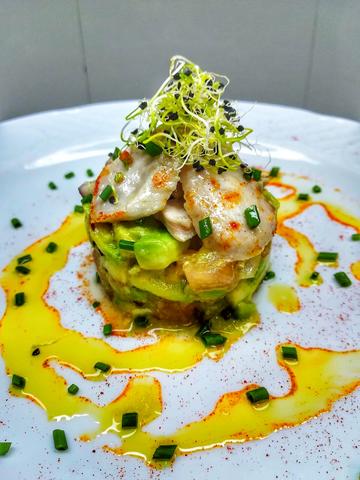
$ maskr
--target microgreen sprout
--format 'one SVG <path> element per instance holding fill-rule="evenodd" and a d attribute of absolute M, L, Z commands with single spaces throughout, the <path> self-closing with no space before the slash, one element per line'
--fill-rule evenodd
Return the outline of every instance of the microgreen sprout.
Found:
<path fill-rule="evenodd" d="M 206 72 L 186 58 L 179 56 L 174 56 L 170 61 L 170 71 L 168 77 L 151 99 L 142 101 L 126 118 L 127 122 L 121 133 L 121 138 L 127 146 L 134 146 L 146 150 L 146 144 L 156 145 L 159 151 L 179 161 L 181 165 L 191 165 L 200 172 L 200 167 L 216 171 L 236 170 L 242 163 L 239 157 L 239 153 L 242 146 L 250 147 L 246 137 L 253 131 L 241 124 L 240 117 L 228 100 L 222 100 L 222 95 L 229 82 L 227 77 L 213 73 Z M 134 120 L 138 121 L 137 129 L 130 125 Z"/>

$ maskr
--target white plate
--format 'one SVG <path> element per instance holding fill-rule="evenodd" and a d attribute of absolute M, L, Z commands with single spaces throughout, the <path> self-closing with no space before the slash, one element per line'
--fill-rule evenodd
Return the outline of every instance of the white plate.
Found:
<path fill-rule="evenodd" d="M 118 440 L 108 435 L 89 443 L 78 442 L 75 438 L 92 424 L 91 419 L 83 417 L 57 423 L 48 421 L 44 412 L 31 402 L 8 395 L 9 378 L 0 359 L 0 441 L 13 441 L 13 448 L 7 456 L 0 459 L 0 478 L 9 480 L 99 479 L 221 479 L 225 478 L 268 479 L 356 479 L 359 472 L 360 390 L 336 402 L 332 410 L 297 427 L 278 431 L 264 439 L 198 453 L 177 459 L 173 467 L 162 471 L 151 471 L 138 459 L 104 453 L 100 446 L 106 443 L 116 445 Z M 44 113 L 4 122 L 0 127 L 0 180 L 2 203 L 0 222 L 1 239 L 0 266 L 5 266 L 11 258 L 35 240 L 56 229 L 78 200 L 77 187 L 85 177 L 85 168 L 100 169 L 108 152 L 120 143 L 119 133 L 125 114 L 133 108 L 134 102 L 118 102 Z M 279 395 L 289 389 L 289 379 L 275 361 L 274 346 L 289 339 L 302 345 L 344 350 L 359 348 L 360 341 L 359 302 L 359 285 L 355 280 L 349 289 L 336 288 L 332 279 L 333 270 L 320 267 L 325 283 L 318 290 L 296 287 L 293 268 L 295 254 L 282 239 L 276 236 L 272 256 L 273 269 L 282 282 L 295 285 L 303 307 L 296 315 L 279 314 L 267 300 L 267 285 L 263 284 L 256 298 L 261 315 L 261 324 L 233 346 L 220 362 L 204 361 L 184 373 L 169 374 L 152 372 L 162 383 L 164 413 L 148 427 L 149 431 L 170 433 L 181 424 L 199 419 L 211 411 L 220 395 L 228 391 L 242 389 L 245 381 L 266 385 L 272 394 Z M 245 125 L 254 127 L 260 158 L 243 155 L 251 161 L 264 166 L 270 158 L 286 172 L 307 175 L 311 178 L 299 182 L 307 192 L 314 183 L 324 186 L 322 198 L 344 206 L 348 211 L 359 214 L 360 152 L 360 127 L 357 123 L 290 108 L 258 104 L 244 118 Z M 319 207 L 312 207 L 295 223 L 300 230 L 309 234 L 317 249 L 341 251 L 340 269 L 347 270 L 350 263 L 359 260 L 359 242 L 348 241 L 353 230 L 330 221 Z M 81 246 L 72 257 L 64 272 L 53 279 L 50 288 L 57 291 L 55 303 L 61 312 L 63 325 L 80 330 L 88 335 L 100 336 L 100 320 L 85 303 L 75 303 L 76 292 L 69 292 L 69 284 L 86 248 Z M 70 450 L 60 454 L 52 448 L 51 431 L 63 424 L 70 440 Z M 128 376 L 114 375 L 109 387 L 101 386 L 105 393 L 102 401 L 106 403 L 120 393 Z M 91 398 L 98 401 L 100 385 L 85 381 L 82 390 Z M 17 230 L 12 229 L 8 221 L 15 216 L 24 220 L 24 228 Z M 77 174 L 73 180 L 64 180 L 63 174 L 70 169 Z M 51 191 L 46 187 L 50 179 L 59 185 L 59 190 Z M 75 373 L 63 370 L 64 378 L 80 380 Z M 252 106 L 242 102 L 238 109 L 244 113 Z M 0 314 L 5 308 L 4 295 L 1 291 Z"/>

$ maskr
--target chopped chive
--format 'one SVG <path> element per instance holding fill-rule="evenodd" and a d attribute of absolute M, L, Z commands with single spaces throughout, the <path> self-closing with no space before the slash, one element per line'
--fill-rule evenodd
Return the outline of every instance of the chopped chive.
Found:
<path fill-rule="evenodd" d="M 139 106 L 140 109 L 143 110 L 147 107 L 147 103 L 148 102 L 144 101 L 140 103 Z"/>
<path fill-rule="evenodd" d="M 317 257 L 317 261 L 320 262 L 336 262 L 338 258 L 338 253 L 334 252 L 319 252 Z"/>
<path fill-rule="evenodd" d="M 212 234 L 213 230 L 212 229 L 212 224 L 211 219 L 210 217 L 206 217 L 199 221 L 199 228 L 200 238 L 203 239 L 204 239 L 208 237 Z"/>
<path fill-rule="evenodd" d="M 68 388 L 67 390 L 69 394 L 74 395 L 78 393 L 79 389 L 79 387 L 75 384 L 71 384 Z"/>
<path fill-rule="evenodd" d="M 259 181 L 261 180 L 261 176 L 262 174 L 261 170 L 257 169 L 253 169 L 252 172 L 252 176 L 255 181 Z"/>
<path fill-rule="evenodd" d="M 14 304 L 19 307 L 25 304 L 25 293 L 23 292 L 17 292 L 14 297 Z"/>
<path fill-rule="evenodd" d="M 100 306 L 100 302 L 98 301 L 94 301 L 92 304 L 93 308 L 95 308 L 95 309 L 99 307 Z"/>
<path fill-rule="evenodd" d="M 246 392 L 246 395 L 249 401 L 253 404 L 255 404 L 259 402 L 269 400 L 269 394 L 266 388 L 264 387 L 260 387 Z"/>
<path fill-rule="evenodd" d="M 145 144 L 144 143 L 145 151 L 145 152 L 149 154 L 151 156 L 155 156 L 160 155 L 162 151 L 162 147 L 151 141 Z"/>
<path fill-rule="evenodd" d="M 45 250 L 46 250 L 47 253 L 53 253 L 58 249 L 58 245 L 54 242 L 50 242 L 47 246 Z"/>
<path fill-rule="evenodd" d="M 315 193 L 320 193 L 322 190 L 320 186 L 316 185 L 312 187 L 312 192 Z"/>
<path fill-rule="evenodd" d="M 313 280 L 317 280 L 319 277 L 319 272 L 315 271 L 310 275 L 310 279 Z"/>
<path fill-rule="evenodd" d="M 22 256 L 17 259 L 17 263 L 20 265 L 27 263 L 31 261 L 32 261 L 32 257 L 31 254 L 27 254 L 23 256 Z"/>
<path fill-rule="evenodd" d="M 65 174 L 64 173 L 64 178 L 66 179 L 70 179 L 74 177 L 75 175 L 75 173 L 73 172 L 69 172 Z"/>
<path fill-rule="evenodd" d="M 32 352 L 32 356 L 38 356 L 40 354 L 40 350 L 39 348 L 35 348 Z"/>
<path fill-rule="evenodd" d="M 64 430 L 56 429 L 54 430 L 53 431 L 53 438 L 55 449 L 60 451 L 64 451 L 68 449 L 68 446 L 65 433 Z"/>
<path fill-rule="evenodd" d="M 101 283 L 100 277 L 98 273 L 99 272 L 96 272 L 95 277 L 95 282 L 99 284 Z"/>
<path fill-rule="evenodd" d="M 112 367 L 108 364 L 101 362 L 96 362 L 96 365 L 95 363 L 94 368 L 100 370 L 105 373 L 109 371 L 111 368 Z"/>
<path fill-rule="evenodd" d="M 353 283 L 345 272 L 338 272 L 334 274 L 334 276 L 338 284 L 342 287 L 348 287 Z"/>
<path fill-rule="evenodd" d="M 260 223 L 261 222 L 258 210 L 255 204 L 245 209 L 244 213 L 247 224 L 249 228 L 253 229 L 257 227 Z"/>
<path fill-rule="evenodd" d="M 120 147 L 115 147 L 114 152 L 110 154 L 109 154 L 112 158 L 114 160 L 119 157 L 119 156 L 121 152 L 122 151 L 118 148 Z"/>
<path fill-rule="evenodd" d="M 92 177 L 94 176 L 94 172 L 90 169 L 88 169 L 87 168 L 86 173 L 88 177 Z"/>
<path fill-rule="evenodd" d="M 29 274 L 31 270 L 29 268 L 22 265 L 17 265 L 15 268 L 16 271 L 24 275 L 28 275 Z"/>
<path fill-rule="evenodd" d="M 133 241 L 124 240 L 120 240 L 119 243 L 119 248 L 121 249 L 130 251 L 134 251 L 134 246 L 135 242 Z"/>
<path fill-rule="evenodd" d="M 84 204 L 88 204 L 92 202 L 93 196 L 91 193 L 89 194 L 85 195 L 81 198 L 81 202 L 84 206 Z"/>
<path fill-rule="evenodd" d="M 267 271 L 264 277 L 264 279 L 265 281 L 275 278 L 276 275 L 275 272 L 271 271 Z"/>
<path fill-rule="evenodd" d="M 253 173 L 253 170 L 249 167 L 245 167 L 247 168 L 244 168 L 243 172 L 244 178 L 248 181 L 250 181 L 252 177 Z"/>
<path fill-rule="evenodd" d="M 115 183 L 119 184 L 123 182 L 125 177 L 125 175 L 121 172 L 117 172 L 114 177 L 114 179 Z"/>
<path fill-rule="evenodd" d="M 105 324 L 103 327 L 103 334 L 106 336 L 108 336 L 112 334 L 112 325 L 110 324 Z"/>
<path fill-rule="evenodd" d="M 100 197 L 104 202 L 107 201 L 112 194 L 113 193 L 113 189 L 111 185 L 107 185 L 103 190 L 100 195 Z"/>
<path fill-rule="evenodd" d="M 212 332 L 205 332 L 200 337 L 206 347 L 218 346 L 222 345 L 226 342 L 227 338 L 218 333 Z"/>
<path fill-rule="evenodd" d="M 197 332 L 196 331 L 196 336 L 201 337 L 207 333 L 209 333 L 211 329 L 211 325 L 210 321 L 206 321 L 206 322 L 202 324 Z"/>
<path fill-rule="evenodd" d="M 298 360 L 297 348 L 290 346 L 282 346 L 282 356 L 284 359 L 293 360 Z"/>
<path fill-rule="evenodd" d="M 280 171 L 280 167 L 275 167 L 276 166 L 272 167 L 272 168 L 269 173 L 269 176 L 273 177 L 277 177 L 278 176 Z"/>
<path fill-rule="evenodd" d="M 149 325 L 150 321 L 149 322 L 149 317 L 145 315 L 138 315 L 134 318 L 134 322 L 137 327 L 139 327 L 143 328 Z"/>
<path fill-rule="evenodd" d="M 0 442 L 0 456 L 5 456 L 9 451 L 12 443 L 10 442 Z"/>
<path fill-rule="evenodd" d="M 299 193 L 297 197 L 298 200 L 303 201 L 308 201 L 309 199 L 309 194 L 305 193 Z"/>
<path fill-rule="evenodd" d="M 12 384 L 14 387 L 23 389 L 25 387 L 26 381 L 24 377 L 14 374 L 13 373 L 12 380 Z"/>
<path fill-rule="evenodd" d="M 22 227 L 22 225 L 21 221 L 17 218 L 15 218 L 15 217 L 11 219 L 11 223 L 14 228 L 17 229 L 21 227 Z"/>
<path fill-rule="evenodd" d="M 122 416 L 122 428 L 137 428 L 138 424 L 138 413 L 136 412 L 131 412 L 127 413 L 124 413 Z"/>
<path fill-rule="evenodd" d="M 81 205 L 75 205 L 74 208 L 74 213 L 84 213 L 84 207 Z"/>
<path fill-rule="evenodd" d="M 51 180 L 48 184 L 48 188 L 52 190 L 56 190 L 58 188 L 56 184 L 53 182 Z"/>
<path fill-rule="evenodd" d="M 360 233 L 354 233 L 356 234 L 352 234 L 351 239 L 353 241 L 360 241 Z"/>
<path fill-rule="evenodd" d="M 170 460 L 173 456 L 177 447 L 177 445 L 161 445 L 156 448 L 152 458 L 155 460 Z"/>

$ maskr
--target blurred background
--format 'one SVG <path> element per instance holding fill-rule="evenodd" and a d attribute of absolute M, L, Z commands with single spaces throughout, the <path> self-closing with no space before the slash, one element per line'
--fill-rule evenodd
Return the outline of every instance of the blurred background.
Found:
<path fill-rule="evenodd" d="M 169 57 L 178 53 L 188 57 L 206 69 L 226 74 L 232 79 L 226 97 L 248 100 L 289 105 L 360 120 L 360 0 L 0 0 L 0 120 L 34 112 L 89 103 L 151 96 L 167 74 Z"/>

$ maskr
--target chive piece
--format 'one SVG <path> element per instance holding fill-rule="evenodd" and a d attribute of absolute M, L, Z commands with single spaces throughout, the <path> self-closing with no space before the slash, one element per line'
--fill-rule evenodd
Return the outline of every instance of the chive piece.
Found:
<path fill-rule="evenodd" d="M 113 193 L 113 189 L 111 185 L 107 185 L 103 190 L 100 195 L 100 197 L 104 202 L 107 201 L 112 194 Z"/>
<path fill-rule="evenodd" d="M 199 221 L 199 228 L 200 238 L 203 239 L 207 238 L 208 237 L 212 234 L 213 230 L 212 229 L 212 224 L 210 216 L 205 218 Z"/>
<path fill-rule="evenodd" d="M 313 280 L 317 280 L 319 276 L 319 272 L 315 271 L 310 275 L 310 279 Z"/>
<path fill-rule="evenodd" d="M 218 346 L 222 345 L 226 342 L 227 338 L 218 333 L 212 332 L 206 332 L 200 336 L 201 339 L 206 347 Z"/>
<path fill-rule="evenodd" d="M 95 308 L 95 309 L 99 307 L 100 306 L 100 302 L 98 301 L 94 301 L 92 304 L 93 308 Z"/>
<path fill-rule="evenodd" d="M 31 261 L 32 261 L 32 257 L 31 254 L 27 254 L 23 256 L 22 256 L 17 259 L 17 263 L 20 265 L 27 263 Z"/>
<path fill-rule="evenodd" d="M 265 281 L 275 278 L 276 275 L 275 272 L 271 271 L 267 271 L 264 277 L 264 279 Z"/>
<path fill-rule="evenodd" d="M 112 325 L 110 324 L 105 324 L 103 327 L 103 334 L 106 336 L 108 336 L 112 334 Z"/>
<path fill-rule="evenodd" d="M 201 337 L 207 333 L 209 333 L 211 329 L 211 325 L 210 321 L 206 321 L 206 322 L 202 324 L 202 325 L 196 333 L 196 336 Z"/>
<path fill-rule="evenodd" d="M 58 249 L 58 245 L 54 242 L 50 242 L 47 246 L 45 250 L 46 250 L 47 253 L 53 253 Z"/>
<path fill-rule="evenodd" d="M 138 315 L 134 318 L 134 322 L 137 327 L 139 327 L 143 328 L 149 325 L 150 322 L 148 316 L 144 315 Z"/>
<path fill-rule="evenodd" d="M 261 180 L 261 176 L 262 174 L 261 170 L 257 169 L 253 169 L 252 172 L 252 176 L 255 181 L 259 181 Z"/>
<path fill-rule="evenodd" d="M 91 203 L 92 199 L 93 199 L 93 195 L 90 193 L 91 194 L 84 195 L 81 200 L 82 205 L 87 204 Z"/>
<path fill-rule="evenodd" d="M 0 456 L 5 456 L 9 451 L 12 443 L 10 442 L 0 442 Z"/>
<path fill-rule="evenodd" d="M 53 438 L 55 449 L 60 451 L 64 451 L 68 449 L 68 446 L 65 433 L 64 430 L 56 429 L 54 430 L 53 431 Z"/>
<path fill-rule="evenodd" d="M 87 168 L 86 173 L 88 177 L 92 177 L 94 176 L 94 172 L 90 169 L 88 169 Z"/>
<path fill-rule="evenodd" d="M 277 177 L 278 176 L 280 171 L 280 167 L 272 167 L 272 168 L 269 173 L 269 176 L 273 177 Z"/>
<path fill-rule="evenodd" d="M 130 251 L 134 251 L 134 246 L 135 242 L 133 241 L 124 240 L 120 240 L 119 243 L 119 248 L 121 249 Z"/>
<path fill-rule="evenodd" d="M 152 458 L 155 460 L 170 460 L 173 456 L 177 447 L 177 445 L 161 445 L 156 448 Z"/>
<path fill-rule="evenodd" d="M 101 283 L 100 277 L 98 273 L 99 272 L 96 272 L 95 277 L 95 282 L 99 284 Z"/>
<path fill-rule="evenodd" d="M 12 380 L 12 384 L 14 387 L 23 389 L 25 387 L 26 381 L 24 377 L 14 374 L 13 373 Z"/>
<path fill-rule="evenodd" d="M 74 208 L 74 213 L 84 213 L 84 207 L 81 205 L 75 205 Z"/>
<path fill-rule="evenodd" d="M 293 360 L 298 360 L 297 348 L 290 346 L 282 346 L 282 356 L 284 359 Z"/>
<path fill-rule="evenodd" d="M 137 428 L 138 424 L 138 413 L 136 412 L 131 412 L 127 413 L 124 413 L 122 416 L 122 428 Z"/>
<path fill-rule="evenodd" d="M 348 287 L 353 283 L 345 272 L 338 272 L 334 274 L 334 276 L 338 284 L 342 287 Z"/>
<path fill-rule="evenodd" d="M 114 160 L 119 157 L 119 156 L 121 152 L 121 150 L 117 147 L 115 147 L 114 152 L 109 155 L 112 157 L 113 161 Z"/>
<path fill-rule="evenodd" d="M 354 233 L 356 234 L 352 234 L 351 239 L 353 241 L 360 241 L 360 233 Z"/>
<path fill-rule="evenodd" d="M 243 172 L 244 178 L 248 181 L 250 181 L 252 177 L 253 173 L 253 170 L 251 168 L 247 167 L 245 168 L 244 168 Z"/>
<path fill-rule="evenodd" d="M 119 184 L 123 182 L 125 177 L 123 173 L 121 172 L 117 172 L 114 177 L 114 179 L 115 183 Z"/>
<path fill-rule="evenodd" d="M 320 262 L 336 262 L 338 258 L 338 253 L 334 252 L 319 252 L 317 257 L 317 261 Z"/>
<path fill-rule="evenodd" d="M 17 265 L 15 268 L 16 271 L 24 275 L 28 275 L 29 274 L 31 270 L 29 268 L 22 265 Z"/>
<path fill-rule="evenodd" d="M 25 293 L 23 292 L 17 292 L 14 297 L 14 304 L 19 307 L 25 304 Z"/>
<path fill-rule="evenodd" d="M 297 200 L 304 201 L 308 201 L 309 199 L 309 194 L 305 193 L 299 193 L 297 197 Z"/>
<path fill-rule="evenodd" d="M 257 205 L 253 205 L 247 208 L 246 208 L 244 213 L 247 224 L 249 228 L 253 229 L 257 227 L 260 223 L 261 222 L 258 210 L 256 206 Z"/>
<path fill-rule="evenodd" d="M 68 388 L 67 390 L 69 394 L 74 395 L 78 393 L 79 389 L 79 387 L 75 384 L 71 384 Z"/>
<path fill-rule="evenodd" d="M 266 388 L 264 387 L 260 387 L 246 392 L 246 395 L 249 401 L 253 404 L 255 404 L 259 402 L 269 400 L 269 394 Z"/>
<path fill-rule="evenodd" d="M 21 221 L 17 218 L 15 218 L 15 217 L 11 219 L 11 223 L 14 228 L 17 229 L 21 227 L 22 227 L 22 225 Z"/>
<path fill-rule="evenodd" d="M 316 185 L 312 187 L 312 192 L 315 193 L 320 193 L 322 190 L 320 186 Z"/>
<path fill-rule="evenodd" d="M 100 370 L 105 373 L 109 371 L 111 368 L 112 367 L 108 364 L 101 362 L 97 362 L 94 366 L 94 368 Z"/>
<path fill-rule="evenodd" d="M 74 177 L 75 175 L 75 173 L 73 172 L 69 172 L 65 174 L 64 173 L 64 178 L 66 179 L 70 179 Z"/>
<path fill-rule="evenodd" d="M 145 144 L 144 143 L 145 151 L 145 152 L 149 154 L 151 156 L 155 156 L 160 155 L 162 151 L 162 147 L 151 141 Z"/>
<path fill-rule="evenodd" d="M 142 101 L 139 105 L 139 107 L 142 111 L 143 110 L 147 107 L 147 103 L 146 101 Z"/>
<path fill-rule="evenodd" d="M 58 188 L 56 184 L 54 182 L 50 181 L 48 184 L 48 188 L 51 190 L 56 190 Z"/>
<path fill-rule="evenodd" d="M 35 348 L 32 352 L 32 356 L 38 356 L 40 354 L 40 350 L 39 348 Z"/>

